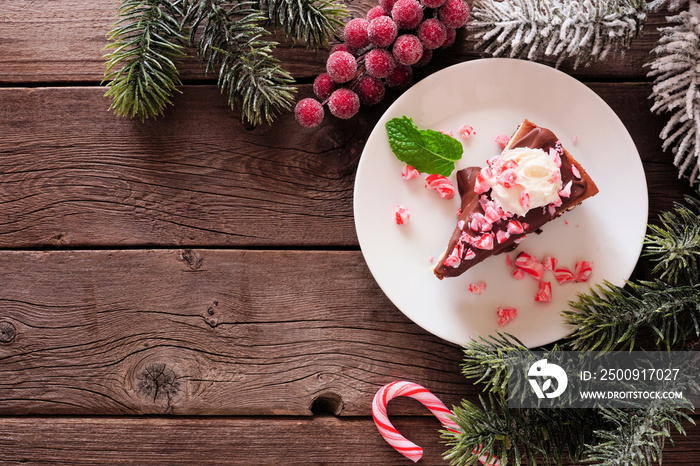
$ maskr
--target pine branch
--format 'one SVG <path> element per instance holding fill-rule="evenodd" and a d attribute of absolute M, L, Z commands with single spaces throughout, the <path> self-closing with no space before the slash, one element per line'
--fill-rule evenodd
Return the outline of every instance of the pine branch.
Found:
<path fill-rule="evenodd" d="M 201 0 L 192 4 L 184 21 L 190 25 L 190 43 L 195 43 L 198 56 L 204 64 L 207 73 L 219 70 L 218 85 L 227 98 L 232 109 L 240 107 L 243 121 L 253 125 L 258 125 L 264 121 L 271 123 L 281 109 L 290 109 L 294 102 L 293 94 L 295 90 L 292 76 L 279 66 L 279 61 L 272 56 L 276 42 L 263 40 L 262 37 L 270 33 L 261 25 L 266 19 L 264 14 L 256 8 L 254 1 L 244 1 L 231 5 L 221 0 Z"/>
<path fill-rule="evenodd" d="M 700 284 L 672 286 L 665 282 L 657 280 L 653 282 L 628 283 L 626 288 L 617 287 L 609 283 L 599 286 L 588 294 L 579 296 L 580 300 L 569 304 L 576 310 L 563 312 L 566 322 L 576 327 L 573 336 L 573 349 L 582 351 L 591 350 L 606 351 L 632 349 L 636 342 L 637 335 L 644 330 L 650 330 L 655 338 L 655 346 L 669 349 L 673 346 L 685 344 L 690 337 L 700 337 Z"/>
<path fill-rule="evenodd" d="M 177 60 L 184 56 L 183 45 L 185 38 L 179 22 L 184 5 L 182 1 L 142 0 L 123 0 L 119 12 L 120 18 L 114 26 L 110 34 L 111 43 L 105 48 L 113 49 L 107 56 L 105 79 L 108 89 L 105 96 L 112 98 L 111 108 L 119 115 L 139 118 L 143 123 L 145 119 L 162 115 L 165 107 L 170 104 L 173 94 L 181 84 L 176 67 Z"/>
<path fill-rule="evenodd" d="M 660 279 L 673 283 L 688 283 L 695 284 L 700 282 L 700 200 L 686 195 L 685 199 L 689 207 L 677 203 L 673 206 L 675 213 L 671 211 L 665 212 L 659 216 L 661 225 L 649 225 L 650 232 L 645 239 L 645 256 L 652 256 L 657 263 L 652 272 L 658 274 Z"/>
<path fill-rule="evenodd" d="M 671 439 L 671 431 L 674 427 L 679 433 L 686 435 L 681 423 L 684 419 L 694 422 L 683 410 L 693 408 L 686 403 L 674 405 L 665 400 L 663 404 L 652 402 L 648 407 L 632 410 L 608 409 L 600 409 L 600 413 L 603 417 L 605 424 L 610 425 L 605 429 L 597 429 L 594 433 L 596 440 L 588 446 L 584 454 L 587 462 L 594 462 L 603 466 L 650 466 L 657 463 L 661 464 L 663 447 L 666 439 Z"/>
<path fill-rule="evenodd" d="M 674 155 L 674 163 L 679 169 L 679 175 L 688 177 L 692 186 L 700 180 L 700 145 L 697 141 L 700 137 L 700 68 L 700 27 L 698 23 L 700 8 L 696 3 L 692 3 L 689 11 L 685 11 L 668 19 L 676 25 L 660 28 L 661 36 L 656 46 L 652 51 L 654 58 L 648 65 L 651 69 L 647 76 L 655 78 L 651 96 L 655 101 L 650 111 L 660 114 L 668 113 L 670 118 L 662 130 L 660 137 L 663 141 L 663 150 L 670 149 Z"/>
<path fill-rule="evenodd" d="M 462 365 L 462 374 L 468 379 L 472 379 L 474 384 L 485 383 L 484 390 L 505 396 L 508 390 L 508 381 L 513 376 L 509 369 L 513 366 L 509 361 L 516 360 L 520 361 L 530 359 L 533 353 L 522 342 L 512 335 L 498 333 L 498 334 L 471 340 L 463 348 L 464 359 Z M 558 346 L 551 351 L 558 351 Z"/>
<path fill-rule="evenodd" d="M 593 431 L 605 425 L 597 410 L 543 409 L 510 409 L 504 396 L 491 394 L 487 402 L 480 397 L 481 407 L 464 399 L 460 407 L 455 407 L 453 411 L 455 420 L 460 427 L 460 432 L 443 431 L 442 436 L 449 448 L 444 457 L 453 465 L 477 465 L 479 456 L 486 454 L 497 457 L 503 466 L 510 464 L 518 465 L 523 464 L 534 466 L 545 464 L 561 465 L 566 454 L 574 461 L 579 461 L 583 455 L 585 446 L 594 440 Z"/>
<path fill-rule="evenodd" d="M 286 36 L 298 40 L 304 40 L 307 47 L 314 48 L 324 47 L 328 45 L 328 38 L 338 33 L 343 26 L 343 19 L 347 14 L 346 9 L 330 1 L 322 0 L 259 0 L 258 8 L 266 13 L 274 28 L 282 28 Z"/>
<path fill-rule="evenodd" d="M 547 57 L 558 57 L 557 66 L 568 58 L 574 58 L 574 69 L 583 62 L 588 63 L 606 58 L 609 54 L 623 54 L 635 37 L 640 33 L 647 18 L 647 3 L 643 0 L 591 0 L 583 2 L 568 0 L 514 0 L 501 2 L 494 0 L 475 0 L 473 4 L 472 17 L 468 27 L 480 41 L 476 47 L 495 56 L 505 56 L 537 60 Z"/>
<path fill-rule="evenodd" d="M 657 11 L 663 8 L 665 8 L 671 11 L 677 11 L 682 7 L 688 4 L 689 0 L 654 0 L 649 3 L 649 7 L 651 11 Z"/>

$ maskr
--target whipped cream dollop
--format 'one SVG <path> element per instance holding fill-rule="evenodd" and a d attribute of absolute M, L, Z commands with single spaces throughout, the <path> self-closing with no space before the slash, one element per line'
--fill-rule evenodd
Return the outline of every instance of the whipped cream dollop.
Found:
<path fill-rule="evenodd" d="M 560 165 L 561 167 L 560 151 L 553 149 L 549 152 L 536 148 L 521 147 L 507 150 L 501 154 L 490 159 L 487 164 L 480 172 L 475 185 L 475 191 L 479 194 L 486 192 L 491 188 L 491 197 L 504 211 L 523 216 L 531 209 L 552 204 L 561 204 L 559 193 L 562 187 Z"/>

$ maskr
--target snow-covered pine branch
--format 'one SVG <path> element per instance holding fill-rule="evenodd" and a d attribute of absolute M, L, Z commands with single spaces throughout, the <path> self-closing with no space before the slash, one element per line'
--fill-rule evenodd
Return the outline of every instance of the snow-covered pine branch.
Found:
<path fill-rule="evenodd" d="M 510 0 L 501 2 L 494 0 L 474 0 L 471 19 L 469 27 L 479 41 L 477 48 L 491 55 L 536 60 L 548 57 L 557 57 L 557 65 L 567 58 L 574 58 L 574 68 L 581 64 L 603 59 L 610 54 L 622 54 L 641 31 L 647 17 L 647 2 L 642 0 Z"/>
<path fill-rule="evenodd" d="M 688 4 L 689 0 L 654 0 L 650 2 L 649 6 L 651 10 L 656 11 L 665 8 L 670 11 L 677 11 L 682 7 Z"/>
<path fill-rule="evenodd" d="M 676 25 L 660 29 L 661 35 L 657 45 L 652 51 L 654 58 L 649 64 L 651 70 L 648 75 L 655 78 L 651 97 L 655 100 L 651 110 L 657 114 L 669 113 L 670 117 L 660 136 L 663 141 L 663 150 L 670 148 L 674 156 L 674 164 L 679 168 L 679 176 L 687 176 L 690 180 L 691 185 L 695 185 L 700 178 L 700 49 L 700 6 L 694 1 L 690 1 L 690 9 L 668 19 Z"/>

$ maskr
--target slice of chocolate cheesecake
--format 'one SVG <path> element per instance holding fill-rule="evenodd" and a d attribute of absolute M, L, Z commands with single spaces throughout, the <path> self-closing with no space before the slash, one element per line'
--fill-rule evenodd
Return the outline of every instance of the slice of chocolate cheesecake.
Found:
<path fill-rule="evenodd" d="M 485 167 L 468 167 L 457 172 L 458 191 L 461 197 L 461 209 L 457 224 L 445 250 L 432 270 L 439 279 L 457 276 L 491 256 L 513 250 L 530 233 L 539 231 L 544 224 L 579 205 L 582 201 L 598 193 L 598 188 L 589 175 L 562 145 L 560 140 L 551 131 L 525 120 L 519 126 L 500 155 L 490 158 Z"/>

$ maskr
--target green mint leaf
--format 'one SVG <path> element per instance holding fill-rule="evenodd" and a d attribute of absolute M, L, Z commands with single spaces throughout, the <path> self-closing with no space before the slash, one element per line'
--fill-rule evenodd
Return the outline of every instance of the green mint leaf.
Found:
<path fill-rule="evenodd" d="M 422 173 L 449 176 L 455 168 L 455 162 L 461 158 L 463 153 L 463 148 L 461 143 L 453 137 L 430 129 L 420 130 L 415 124 L 411 118 L 404 116 L 391 119 L 386 124 L 386 128 L 390 147 L 399 160 L 413 167 Z"/>

